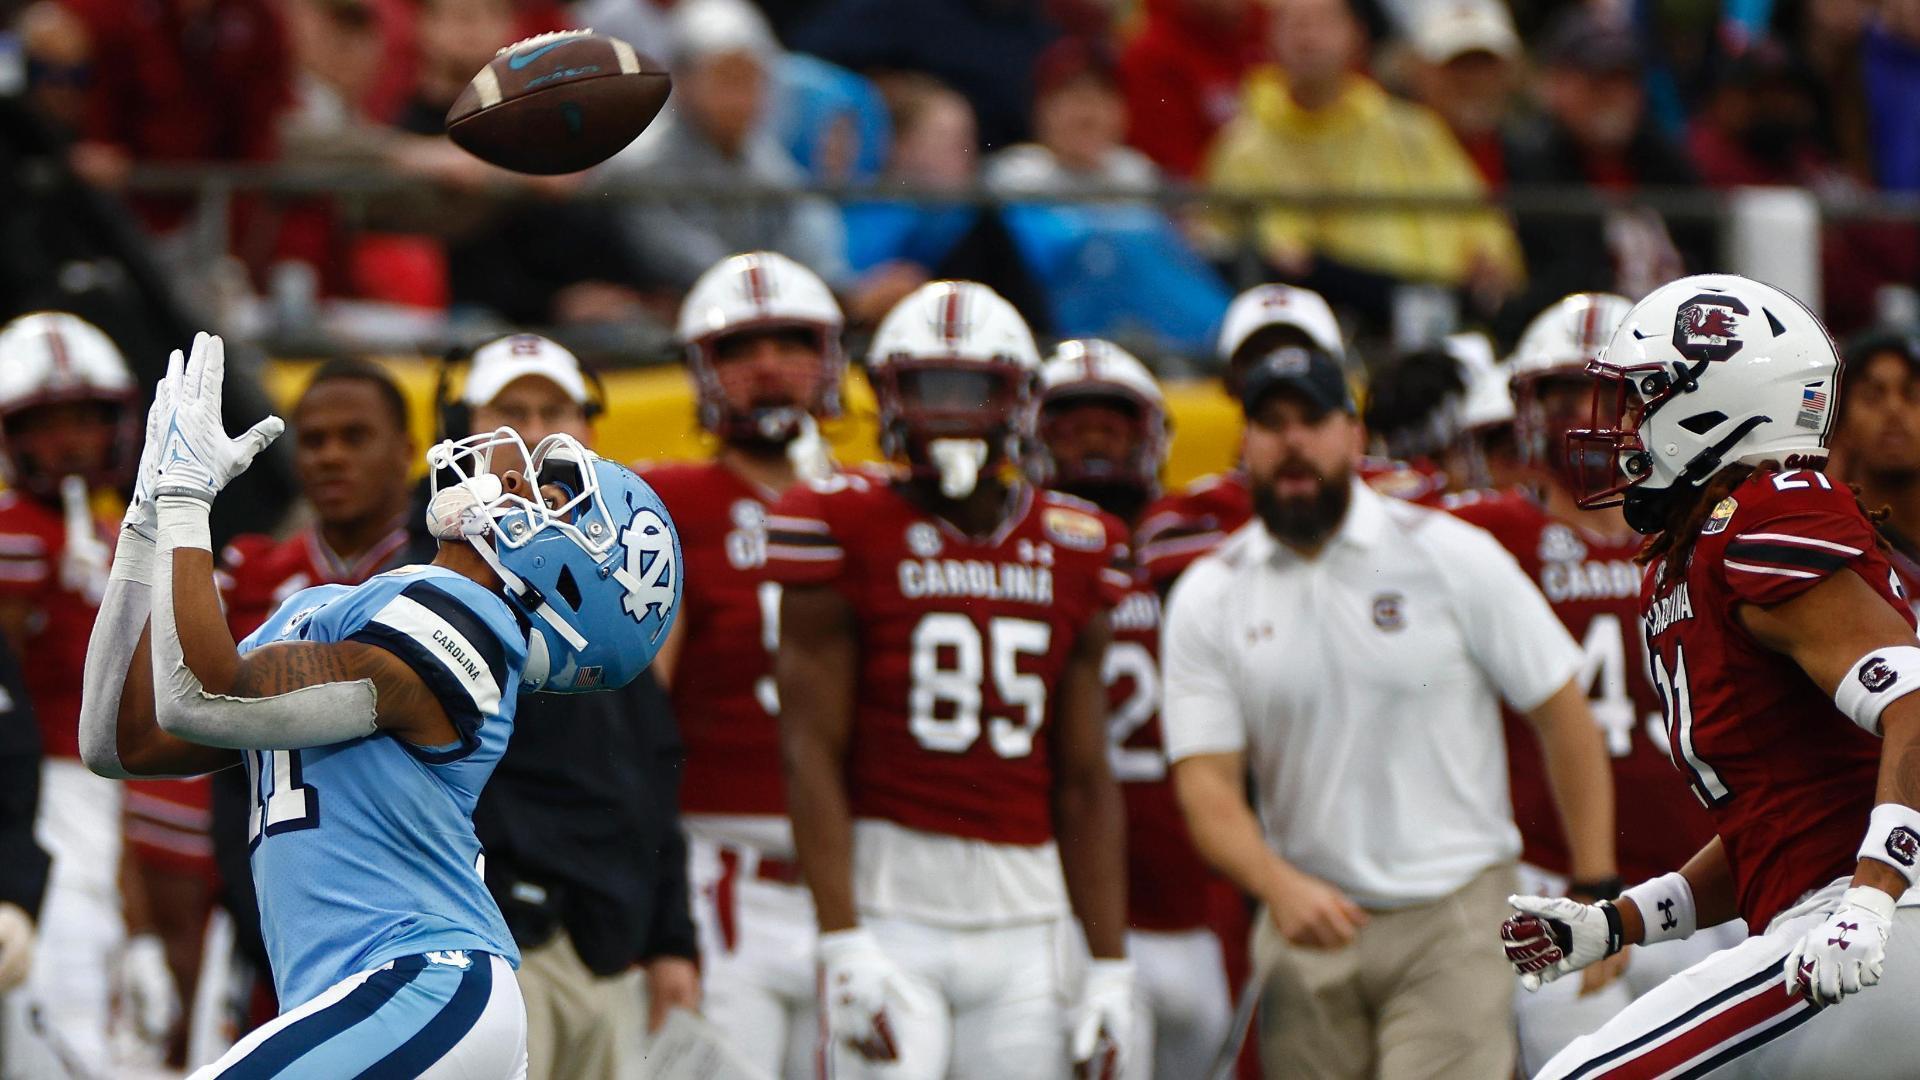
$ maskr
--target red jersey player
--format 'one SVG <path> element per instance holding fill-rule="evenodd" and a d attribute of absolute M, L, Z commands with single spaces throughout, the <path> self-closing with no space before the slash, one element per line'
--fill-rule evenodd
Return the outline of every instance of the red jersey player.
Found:
<path fill-rule="evenodd" d="M 1651 680 L 1639 627 L 1640 570 L 1634 560 L 1644 542 L 1614 510 L 1582 511 L 1576 504 L 1578 483 L 1561 434 L 1584 418 L 1591 382 L 1583 372 L 1631 306 L 1631 300 L 1607 294 L 1574 294 L 1547 308 L 1528 325 L 1510 362 L 1519 490 L 1451 495 L 1445 505 L 1457 515 L 1491 532 L 1536 583 L 1585 654 L 1581 677 L 1609 750 L 1616 793 L 1617 853 L 1622 878 L 1637 881 L 1680 868 L 1712 835 L 1712 823 L 1674 771 L 1668 755 L 1660 697 Z M 1632 1000 L 1708 954 L 1743 939 L 1746 929 L 1736 920 L 1681 942 L 1666 943 L 1619 957 L 1627 977 L 1600 990 L 1594 984 L 1617 973 L 1608 965 L 1516 1000 L 1521 1065 L 1530 1073 L 1574 1038 L 1593 1030 Z M 1508 711 L 1505 727 L 1514 818 L 1523 839 L 1521 891 L 1596 900 L 1616 897 L 1622 882 L 1570 882 L 1567 849 L 1532 726 Z"/>
<path fill-rule="evenodd" d="M 813 421 L 835 416 L 845 364 L 841 346 L 842 314 L 828 287 L 811 271 L 775 252 L 731 256 L 704 273 L 683 302 L 678 325 L 698 397 L 701 426 L 719 438 L 720 448 L 710 461 L 649 467 L 643 474 L 670 509 L 681 534 L 688 567 L 682 611 L 653 669 L 668 686 L 688 750 L 681 787 L 695 921 L 701 937 L 706 1016 L 729 1035 L 735 1049 L 769 1076 L 809 1076 L 816 1033 L 813 909 L 796 864 L 780 763 L 773 665 L 781 585 L 768 575 L 766 522 L 769 506 L 805 472 L 822 477 L 832 471 Z"/>
<path fill-rule="evenodd" d="M 0 497 L 0 622 L 24 668 L 26 688 L 39 724 L 44 755 L 38 835 L 54 862 L 41 915 L 36 963 L 18 1005 L 38 1010 L 47 1027 L 44 1039 L 21 1024 L 21 1037 L 6 1050 L 9 1067 L 32 1071 L 35 1057 L 102 1075 L 112 1070 L 108 1033 L 111 998 L 118 996 L 131 1030 L 149 1040 L 164 1040 L 178 1009 L 162 945 L 146 928 L 143 905 L 121 904 L 122 802 L 118 784 L 94 776 L 77 758 L 80 679 L 92 624 L 106 580 L 111 535 L 90 510 L 91 496 L 124 483 L 137 454 L 132 379 L 120 351 L 103 331 L 68 313 L 40 312 L 19 317 L 0 329 L 0 426 L 9 490 Z"/>
<path fill-rule="evenodd" d="M 769 570 L 785 586 L 778 673 L 794 835 L 820 927 L 823 1075 L 934 1078 L 945 1076 L 1063 1077 L 1071 1060 L 1093 1061 L 1095 1070 L 1124 1068 L 1129 1046 L 1134 979 L 1125 955 L 1123 809 L 1107 760 L 1102 660 L 1110 638 L 1106 612 L 1131 586 L 1122 526 L 1087 502 L 1031 488 L 1011 471 L 1034 433 L 1034 388 L 1040 361 L 1027 325 L 1006 301 L 979 283 L 940 281 L 910 293 L 880 323 L 870 357 L 885 451 L 905 469 L 897 479 L 846 476 L 790 490 L 769 518 Z M 1068 979 L 1060 965 L 1069 911 L 1080 919 L 1093 959 L 1082 978 Z M 1061 1006 L 1082 983 L 1070 1039 Z"/>
<path fill-rule="evenodd" d="M 1149 1021 L 1137 1035 L 1138 1060 L 1152 1063 L 1151 1076 L 1203 1076 L 1226 1037 L 1231 1006 L 1219 940 L 1209 927 L 1208 884 L 1213 875 L 1193 847 L 1170 784 L 1159 715 L 1160 595 L 1141 579 L 1112 612 L 1113 637 L 1102 666 L 1108 691 L 1110 760 L 1125 800 L 1127 820 L 1129 953 L 1136 967 L 1139 998 Z M 1089 501 L 1130 524 L 1157 492 L 1168 449 L 1168 423 L 1163 394 L 1147 367 L 1119 347 L 1096 338 L 1064 341 L 1041 369 L 1038 482 Z"/>
<path fill-rule="evenodd" d="M 1852 495 L 1819 471 L 1831 429 L 1838 360 L 1824 326 L 1795 299 L 1772 287 L 1728 274 L 1670 282 L 1636 304 L 1589 370 L 1600 379 L 1595 427 L 1568 435 L 1575 466 L 1603 468 L 1605 488 L 1582 499 L 1585 508 L 1623 504 L 1628 525 L 1653 536 L 1642 592 L 1642 630 L 1663 704 L 1673 762 L 1713 819 L 1716 835 L 1682 869 L 1628 888 L 1617 902 L 1517 896 L 1501 935 L 1522 982 L 1531 987 L 1577 970 L 1629 945 L 1673 940 L 1741 916 L 1757 935 L 1687 968 L 1560 1053 L 1538 1074 L 1545 1077 L 1766 1076 L 1906 1077 L 1915 1074 L 1913 1032 L 1920 1023 L 1920 914 L 1904 905 L 1920 856 L 1920 716 L 1920 644 L 1873 525 Z"/>

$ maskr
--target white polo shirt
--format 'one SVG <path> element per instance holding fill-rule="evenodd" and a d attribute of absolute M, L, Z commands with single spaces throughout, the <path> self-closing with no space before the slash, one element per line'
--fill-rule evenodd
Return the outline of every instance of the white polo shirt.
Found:
<path fill-rule="evenodd" d="M 1356 480 L 1348 513 L 1335 537 L 1313 558 L 1304 558 L 1275 540 L 1257 517 L 1188 569 L 1170 595 L 1163 632 L 1165 742 L 1170 760 L 1216 752 L 1245 752 L 1267 841 L 1290 863 L 1337 886 L 1363 907 L 1392 909 L 1452 894 L 1486 868 L 1517 857 L 1521 843 L 1512 819 L 1499 696 L 1524 712 L 1542 703 L 1576 675 L 1581 653 L 1532 582 L 1491 535 L 1448 514 L 1381 496 Z"/>

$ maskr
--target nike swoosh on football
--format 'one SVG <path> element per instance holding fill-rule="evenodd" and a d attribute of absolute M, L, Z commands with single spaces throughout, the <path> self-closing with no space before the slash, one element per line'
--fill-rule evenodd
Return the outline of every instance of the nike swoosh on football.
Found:
<path fill-rule="evenodd" d="M 545 54 L 561 46 L 564 42 L 552 42 L 530 52 L 509 56 L 508 64 L 510 69 L 517 71 L 522 69 Z"/>

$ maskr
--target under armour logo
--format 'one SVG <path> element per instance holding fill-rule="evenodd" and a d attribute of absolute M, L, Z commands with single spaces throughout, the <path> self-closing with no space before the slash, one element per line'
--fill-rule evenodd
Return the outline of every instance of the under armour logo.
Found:
<path fill-rule="evenodd" d="M 1661 931 L 1668 931 L 1674 929 L 1677 925 L 1677 920 L 1674 915 L 1676 901 L 1672 899 L 1665 899 L 1657 902 L 1656 906 L 1661 910 L 1662 920 L 1660 927 Z"/>
<path fill-rule="evenodd" d="M 1836 928 L 1839 932 L 1836 936 L 1829 938 L 1827 945 L 1832 946 L 1836 945 L 1843 950 L 1849 948 L 1850 944 L 1846 939 L 1847 933 L 1859 931 L 1859 923 L 1836 923 Z"/>
<path fill-rule="evenodd" d="M 1264 640 L 1271 640 L 1275 635 L 1275 629 L 1272 623 L 1261 623 L 1254 626 L 1248 627 L 1245 632 L 1247 644 L 1253 646 Z"/>

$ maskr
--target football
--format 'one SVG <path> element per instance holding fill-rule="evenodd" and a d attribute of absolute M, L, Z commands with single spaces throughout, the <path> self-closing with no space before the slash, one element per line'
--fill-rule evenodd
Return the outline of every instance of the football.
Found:
<path fill-rule="evenodd" d="M 446 118 L 446 132 L 458 146 L 487 162 L 522 173 L 552 175 L 576 172 L 600 163 L 627 146 L 653 120 L 668 99 L 672 82 L 665 68 L 624 41 L 585 29 L 539 35 L 506 47 L 475 76 L 453 104 Z"/>

